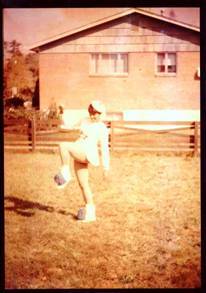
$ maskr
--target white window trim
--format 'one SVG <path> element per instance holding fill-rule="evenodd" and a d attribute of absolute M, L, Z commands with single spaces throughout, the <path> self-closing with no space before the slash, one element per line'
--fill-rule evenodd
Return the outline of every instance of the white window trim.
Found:
<path fill-rule="evenodd" d="M 164 76 L 169 77 L 167 76 L 171 77 L 175 77 L 177 74 L 177 52 L 171 52 L 167 51 L 169 52 L 162 51 L 164 52 L 160 51 L 162 52 L 156 52 L 155 61 L 155 76 L 159 76 L 166 77 Z M 176 72 L 158 72 L 157 67 L 158 69 L 158 54 L 161 54 L 162 53 L 166 55 L 166 60 L 168 60 L 168 54 L 172 53 L 176 55 Z"/>
<path fill-rule="evenodd" d="M 109 77 L 127 77 L 129 73 L 129 63 L 128 58 L 129 60 L 129 54 L 126 52 L 110 52 L 112 53 L 96 52 L 98 53 L 92 52 L 94 53 L 90 53 L 89 63 L 90 61 L 89 68 L 89 76 L 93 77 L 104 77 L 102 76 Z M 101 60 L 102 56 L 102 54 L 111 54 L 109 55 L 115 54 L 117 55 L 117 59 L 119 59 L 121 54 L 123 54 L 127 55 L 127 72 L 116 72 L 100 73 L 96 73 L 93 71 L 92 64 L 92 54 L 99 54 L 99 60 Z M 112 62 L 112 59 L 110 59 L 109 62 Z"/>

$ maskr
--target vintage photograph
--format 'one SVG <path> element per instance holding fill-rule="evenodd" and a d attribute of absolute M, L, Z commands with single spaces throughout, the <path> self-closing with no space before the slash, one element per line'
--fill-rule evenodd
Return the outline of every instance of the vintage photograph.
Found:
<path fill-rule="evenodd" d="M 4 201 L 5 289 L 60 289 L 201 288 L 201 224 L 200 163 L 201 159 L 200 124 L 200 7 L 72 7 L 68 8 L 3 8 L 3 59 L 4 153 Z"/>

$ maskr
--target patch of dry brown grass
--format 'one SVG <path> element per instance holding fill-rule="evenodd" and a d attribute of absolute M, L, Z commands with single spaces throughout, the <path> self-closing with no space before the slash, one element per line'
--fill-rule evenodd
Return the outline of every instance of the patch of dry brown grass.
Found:
<path fill-rule="evenodd" d="M 200 287 L 200 182 L 199 159 L 186 156 L 174 156 L 140 155 L 132 153 L 113 153 L 111 160 L 112 170 L 110 180 L 106 182 L 102 180 L 102 174 L 100 168 L 91 167 L 91 185 L 94 191 L 98 217 L 96 223 L 77 223 L 75 216 L 78 209 L 83 203 L 79 188 L 75 179 L 65 190 L 57 190 L 53 183 L 53 175 L 59 167 L 60 161 L 56 153 L 47 154 L 43 153 L 24 154 L 5 152 L 5 260 L 6 288 L 178 288 L 191 288 Z"/>

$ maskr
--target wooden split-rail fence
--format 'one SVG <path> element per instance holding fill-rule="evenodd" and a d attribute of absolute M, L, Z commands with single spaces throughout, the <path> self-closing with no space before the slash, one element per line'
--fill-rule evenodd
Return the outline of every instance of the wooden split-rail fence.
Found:
<path fill-rule="evenodd" d="M 200 123 L 197 121 L 128 121 L 119 120 L 121 121 L 105 121 L 108 127 L 110 135 L 109 144 L 111 152 L 121 150 L 149 151 L 160 152 L 166 151 L 171 152 L 190 152 L 196 156 L 200 154 Z M 34 117 L 33 119 L 29 121 L 25 119 L 8 119 L 4 121 L 4 145 L 5 149 L 27 149 L 32 151 L 57 149 L 58 145 L 61 141 L 73 141 L 78 137 L 79 133 L 77 130 L 62 130 L 60 126 L 60 121 L 55 119 L 46 121 L 42 121 Z"/>

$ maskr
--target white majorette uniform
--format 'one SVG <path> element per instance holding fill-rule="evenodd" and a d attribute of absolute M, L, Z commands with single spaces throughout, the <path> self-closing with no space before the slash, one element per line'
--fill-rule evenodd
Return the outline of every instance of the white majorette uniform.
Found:
<path fill-rule="evenodd" d="M 103 164 L 102 165 L 105 170 L 109 170 L 110 159 L 109 158 L 109 151 L 108 140 L 109 132 L 106 126 L 103 122 L 94 122 L 89 119 L 91 118 L 86 118 L 79 124 L 81 125 L 77 128 L 80 129 L 80 136 L 75 143 L 76 144 L 81 144 L 85 150 L 86 156 L 88 160 L 91 164 L 95 166 L 99 166 L 101 162 Z M 100 159 L 99 152 L 101 152 L 101 156 L 102 160 L 100 163 Z"/>

